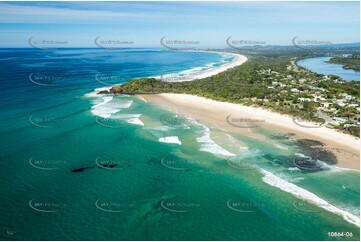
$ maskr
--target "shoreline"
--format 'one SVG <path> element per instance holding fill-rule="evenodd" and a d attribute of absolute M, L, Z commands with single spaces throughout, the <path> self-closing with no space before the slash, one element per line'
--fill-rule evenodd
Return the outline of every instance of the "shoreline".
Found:
<path fill-rule="evenodd" d="M 199 79 L 201 79 L 213 76 L 223 72 L 229 69 L 234 67 L 239 66 L 246 62 L 248 59 L 246 56 L 239 54 L 227 52 L 206 51 L 202 52 L 213 53 L 231 55 L 235 57 L 233 61 L 227 63 L 221 66 L 216 67 L 208 70 L 203 71 L 197 74 L 186 77 L 186 78 L 173 81 L 168 81 L 171 82 L 178 82 L 193 81 Z"/>
<path fill-rule="evenodd" d="M 259 120 L 259 124 L 266 128 L 285 133 L 291 133 L 295 134 L 300 138 L 315 140 L 323 143 L 325 149 L 331 152 L 335 155 L 338 162 L 336 165 L 343 168 L 356 170 L 360 171 L 360 153 L 359 138 L 324 127 L 312 128 L 306 128 L 295 124 L 294 120 L 289 116 L 280 114 L 263 109 L 250 107 L 232 103 L 217 101 L 187 94 L 180 94 L 165 93 L 161 94 L 139 95 L 148 102 L 168 109 L 179 114 L 192 117 L 202 124 L 217 126 L 227 132 L 252 137 L 259 139 L 266 139 L 263 135 L 255 132 L 255 129 L 237 127 L 237 125 L 231 125 L 227 120 L 232 114 L 234 118 L 245 119 Z"/>
<path fill-rule="evenodd" d="M 345 79 L 345 77 L 341 77 L 349 74 L 357 74 L 358 76 L 360 75 L 360 71 L 349 68 L 344 68 L 344 65 L 336 63 L 333 63 L 328 60 L 323 62 L 328 64 L 336 66 L 338 65 L 342 70 L 347 72 L 345 73 L 331 74 L 337 76 L 343 80 L 347 82 L 354 81 L 360 81 L 360 78 L 354 79 Z M 318 56 L 316 57 L 311 57 L 299 59 L 296 62 L 295 60 L 295 65 L 299 66 L 298 67 L 317 74 L 324 75 L 328 76 L 329 74 L 324 73 L 324 70 L 320 71 L 316 70 L 312 68 L 300 65 L 298 62 L 303 61 L 320 58 L 329 58 L 331 59 L 333 57 L 325 56 Z"/>

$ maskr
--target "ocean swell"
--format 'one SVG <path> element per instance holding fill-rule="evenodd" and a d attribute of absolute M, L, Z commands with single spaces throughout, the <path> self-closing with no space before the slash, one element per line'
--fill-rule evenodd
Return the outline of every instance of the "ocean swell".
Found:
<path fill-rule="evenodd" d="M 274 187 L 276 187 L 286 192 L 290 193 L 296 197 L 307 200 L 313 204 L 322 208 L 332 213 L 342 216 L 344 220 L 357 226 L 360 227 L 360 218 L 346 211 L 340 209 L 332 205 L 323 199 L 319 197 L 313 193 L 284 180 L 276 176 L 270 172 L 265 170 L 261 169 L 262 174 L 264 175 L 263 180 L 266 183 Z"/>

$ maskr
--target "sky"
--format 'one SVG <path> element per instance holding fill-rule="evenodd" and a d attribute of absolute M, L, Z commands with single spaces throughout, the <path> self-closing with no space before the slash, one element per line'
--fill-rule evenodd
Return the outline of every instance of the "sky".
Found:
<path fill-rule="evenodd" d="M 66 42 L 69 47 L 96 47 L 94 39 L 98 37 L 104 40 L 124 40 L 133 42 L 133 47 L 160 47 L 160 39 L 165 36 L 169 39 L 199 42 L 200 47 L 219 48 L 227 48 L 226 39 L 231 36 L 233 40 L 257 41 L 273 45 L 291 45 L 295 36 L 301 40 L 327 41 L 333 43 L 352 43 L 359 42 L 360 30 L 360 2 L 353 2 L 0 2 L 0 47 L 29 47 L 29 38 L 40 40 L 53 40 Z"/>

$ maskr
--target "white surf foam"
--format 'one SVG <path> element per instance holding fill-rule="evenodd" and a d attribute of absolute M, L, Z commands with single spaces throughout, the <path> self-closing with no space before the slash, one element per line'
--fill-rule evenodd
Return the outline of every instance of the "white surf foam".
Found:
<path fill-rule="evenodd" d="M 144 126 L 144 123 L 138 118 L 130 118 L 132 119 L 128 119 L 127 122 L 127 123 L 139 125 Z"/>
<path fill-rule="evenodd" d="M 159 141 L 165 143 L 170 143 L 177 144 L 181 145 L 182 144 L 178 137 L 176 136 L 169 136 L 167 137 L 163 137 L 159 138 Z"/>
<path fill-rule="evenodd" d="M 175 81 L 179 81 L 183 79 L 186 79 L 199 74 L 203 72 L 211 70 L 220 67 L 218 66 L 223 66 L 233 61 L 234 57 L 233 55 L 221 54 L 221 59 L 217 62 L 208 63 L 203 65 L 204 66 L 199 66 L 195 67 L 175 73 L 167 74 L 165 74 L 161 76 L 153 76 L 153 78 L 160 79 L 170 82 Z"/>
<path fill-rule="evenodd" d="M 276 144 L 275 145 L 275 146 L 281 149 L 288 150 L 288 148 L 287 147 Z"/>
<path fill-rule="evenodd" d="M 236 155 L 230 152 L 214 142 L 211 138 L 211 133 L 209 128 L 203 125 L 199 124 L 197 124 L 203 128 L 203 136 L 196 138 L 197 142 L 198 142 L 202 145 L 201 146 L 200 150 L 203 151 L 215 154 L 215 155 L 228 156 L 236 156 Z"/>
<path fill-rule="evenodd" d="M 105 94 L 97 94 L 101 91 L 105 91 L 107 90 L 109 91 L 111 87 L 101 87 L 103 88 L 98 88 L 91 92 L 84 95 L 85 97 L 90 98 L 92 99 L 92 103 L 94 104 L 91 108 L 91 112 L 93 115 L 105 118 L 109 118 L 112 114 L 114 114 L 118 112 L 122 109 L 129 108 L 133 102 L 133 100 L 116 100 L 116 102 L 112 102 L 114 96 L 110 96 Z"/>
<path fill-rule="evenodd" d="M 276 187 L 284 191 L 292 194 L 296 197 L 307 200 L 315 205 L 320 207 L 328 211 L 341 216 L 348 222 L 360 227 L 360 218 L 346 211 L 344 211 L 332 205 L 323 199 L 314 194 L 309 191 L 297 186 L 278 177 L 268 171 L 260 169 L 263 175 L 264 173 L 263 181 L 271 186 Z"/>
<path fill-rule="evenodd" d="M 118 115 L 114 115 L 113 118 L 116 119 L 122 120 L 130 124 L 132 124 L 144 126 L 144 123 L 138 118 L 140 118 L 142 114 L 116 114 Z"/>
<path fill-rule="evenodd" d="M 147 101 L 141 96 L 136 96 L 140 99 L 145 103 L 147 103 Z"/>
<path fill-rule="evenodd" d="M 200 151 L 203 151 L 211 153 L 215 155 L 225 156 L 229 157 L 232 156 L 236 156 L 236 155 L 230 152 L 214 142 L 211 138 L 211 134 L 210 129 L 206 126 L 199 123 L 194 119 L 190 117 L 186 117 L 189 123 L 190 123 L 201 128 L 202 136 L 197 138 L 196 137 L 197 142 L 201 144 Z"/>
<path fill-rule="evenodd" d="M 302 171 L 297 167 L 289 167 L 288 170 L 293 171 Z"/>
<path fill-rule="evenodd" d="M 102 102 L 92 106 L 93 109 L 94 107 L 94 109 L 103 105 L 111 101 L 113 98 L 112 96 L 105 96 L 107 97 L 103 97 L 103 101 Z"/>
<path fill-rule="evenodd" d="M 146 129 L 150 130 L 159 131 L 165 131 L 163 132 L 167 131 L 176 129 L 170 126 L 162 125 L 164 126 L 153 127 L 149 127 Z"/>
<path fill-rule="evenodd" d="M 118 112 L 122 109 L 129 108 L 131 105 L 133 101 L 132 100 L 128 100 L 124 102 L 118 101 L 114 103 L 112 103 L 110 102 L 114 99 L 113 98 L 112 96 L 103 96 L 102 99 L 103 99 L 102 102 L 96 104 L 91 107 L 92 110 L 91 111 L 94 115 L 99 116 L 104 118 L 108 118 L 113 114 L 117 113 Z"/>
<path fill-rule="evenodd" d="M 292 182 L 296 183 L 300 181 L 306 179 L 303 177 L 294 177 L 296 178 L 292 178 L 288 180 L 288 182 Z"/>
<path fill-rule="evenodd" d="M 94 115 L 99 116 L 105 118 L 107 118 L 111 116 L 111 114 L 113 114 L 119 111 L 119 110 L 105 105 L 109 102 L 112 101 L 113 97 L 109 96 L 107 97 L 103 97 L 103 101 L 102 102 L 92 106 L 91 109 L 91 111 Z"/>

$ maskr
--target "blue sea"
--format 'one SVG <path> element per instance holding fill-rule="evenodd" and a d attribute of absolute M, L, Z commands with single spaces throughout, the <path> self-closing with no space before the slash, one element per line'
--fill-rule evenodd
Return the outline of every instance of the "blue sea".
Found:
<path fill-rule="evenodd" d="M 233 59 L 232 55 L 203 52 L 176 52 L 154 49 L 130 49 L 124 50 L 78 49 L 41 50 L 31 49 L 0 49 L 1 110 L 0 129 L 0 178 L 0 239 L 5 240 L 359 240 L 360 195 L 359 172 L 329 164 L 328 158 L 317 160 L 313 157 L 315 150 L 304 140 L 292 134 L 255 127 L 255 131 L 267 138 L 262 140 L 224 132 L 212 126 L 207 126 L 190 117 L 180 116 L 162 107 L 155 106 L 136 96 L 113 96 L 96 94 L 112 85 L 143 77 L 155 77 L 173 81 L 225 64 Z M 313 160 L 317 165 L 317 169 L 303 169 L 301 160 Z M 337 236 L 335 232 L 344 233 Z"/>

